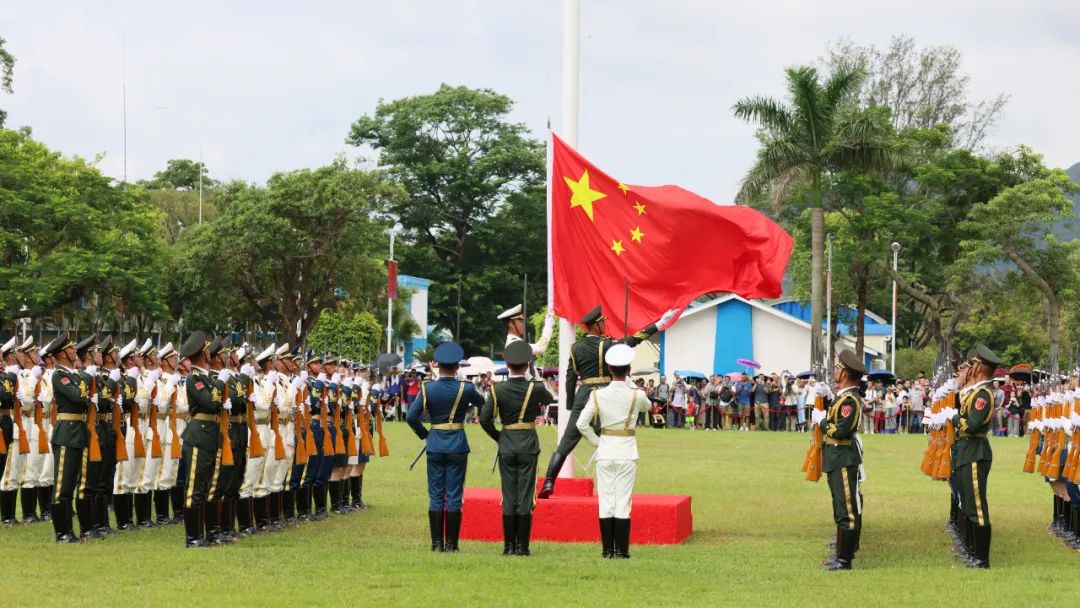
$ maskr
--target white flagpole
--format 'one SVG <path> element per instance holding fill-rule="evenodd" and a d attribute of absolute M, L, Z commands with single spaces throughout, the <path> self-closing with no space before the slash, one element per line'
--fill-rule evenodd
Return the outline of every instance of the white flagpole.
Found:
<path fill-rule="evenodd" d="M 576 149 L 578 145 L 580 30 L 580 0 L 564 0 L 563 76 L 562 115 L 562 139 Z M 559 376 L 558 399 L 561 407 L 558 417 L 558 438 L 561 439 L 567 427 L 570 410 L 566 406 L 574 397 L 566 394 L 566 372 L 569 366 L 570 349 L 574 338 L 574 326 L 568 319 L 559 318 Z M 549 234 L 549 306 L 553 297 L 553 275 L 551 265 L 550 239 L 551 231 L 551 200 L 550 189 L 553 178 L 551 173 L 552 167 L 549 160 L 548 228 Z M 559 473 L 559 477 L 574 477 L 574 461 L 572 453 Z M 549 138 L 549 158 L 550 160 L 550 136 Z"/>

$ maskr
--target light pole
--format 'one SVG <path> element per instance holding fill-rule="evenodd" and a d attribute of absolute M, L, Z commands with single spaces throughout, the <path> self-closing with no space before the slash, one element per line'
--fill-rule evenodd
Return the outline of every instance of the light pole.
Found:
<path fill-rule="evenodd" d="M 896 372 L 896 355 L 897 341 L 896 334 L 897 312 L 898 286 L 897 282 L 894 277 L 892 288 L 892 326 L 891 349 L 891 363 L 890 370 L 894 375 Z M 901 245 L 897 242 L 892 242 L 891 247 L 893 254 L 892 267 L 894 275 L 897 273 L 898 265 L 898 255 L 901 249 Z"/>
<path fill-rule="evenodd" d="M 826 254 L 827 258 L 826 281 L 826 348 L 827 350 L 824 371 L 826 378 L 832 365 L 832 356 L 833 340 L 831 322 L 831 276 L 832 254 L 832 234 L 826 234 Z"/>
<path fill-rule="evenodd" d="M 387 353 L 392 353 L 392 308 L 393 300 L 390 296 L 390 287 L 388 283 L 388 308 L 386 334 L 387 338 Z M 388 234 L 390 239 L 389 244 L 389 262 L 394 263 L 394 245 L 396 236 L 404 229 L 402 225 L 399 221 L 391 228 L 385 229 L 385 234 Z"/>

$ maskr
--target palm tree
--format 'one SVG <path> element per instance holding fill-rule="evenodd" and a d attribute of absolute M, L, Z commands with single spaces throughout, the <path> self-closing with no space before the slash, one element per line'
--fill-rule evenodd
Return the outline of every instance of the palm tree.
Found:
<path fill-rule="evenodd" d="M 792 186 L 808 184 L 811 210 L 811 327 L 811 355 L 813 368 L 821 370 L 824 358 L 821 329 L 824 300 L 824 208 L 825 194 L 833 175 L 841 171 L 888 170 L 898 165 L 897 155 L 874 110 L 862 110 L 855 105 L 855 97 L 865 78 L 862 68 L 838 68 L 823 84 L 816 68 L 804 67 L 786 69 L 788 96 L 786 103 L 772 98 L 756 96 L 741 99 L 733 105 L 734 116 L 756 124 L 761 145 L 755 162 L 744 178 L 737 198 L 741 203 L 763 194 L 768 194 L 777 210 L 785 203 Z"/>

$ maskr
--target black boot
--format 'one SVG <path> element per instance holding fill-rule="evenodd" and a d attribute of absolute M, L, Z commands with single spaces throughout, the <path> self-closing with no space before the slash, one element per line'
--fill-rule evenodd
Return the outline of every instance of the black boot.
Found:
<path fill-rule="evenodd" d="M 16 511 L 15 507 L 17 491 L 0 491 L 0 522 L 4 525 L 16 525 L 20 523 L 16 518 Z"/>
<path fill-rule="evenodd" d="M 133 499 L 134 503 L 137 527 L 142 528 L 149 528 L 154 526 L 151 520 L 151 498 L 148 492 L 134 495 Z"/>
<path fill-rule="evenodd" d="M 236 529 L 236 522 L 238 498 L 230 498 L 222 501 L 222 520 L 221 522 L 222 534 L 235 541 L 238 537 Z"/>
<path fill-rule="evenodd" d="M 613 558 L 614 554 L 614 518 L 599 518 L 599 524 L 602 547 L 602 558 L 609 559 Z"/>
<path fill-rule="evenodd" d="M 251 533 L 260 532 L 265 532 L 270 530 L 269 514 L 268 509 L 268 502 L 265 497 L 248 499 L 254 526 Z"/>
<path fill-rule="evenodd" d="M 173 516 L 170 523 L 179 523 L 183 522 L 185 517 L 189 510 L 184 508 L 184 488 L 177 485 L 170 489 L 169 493 Z"/>
<path fill-rule="evenodd" d="M 513 555 L 516 553 L 517 533 L 517 515 L 508 515 L 504 513 L 502 517 L 504 542 L 504 546 L 503 555 Z"/>
<path fill-rule="evenodd" d="M 223 514 L 223 505 L 221 501 L 212 501 L 204 504 L 204 517 L 207 541 L 211 544 L 230 544 L 234 541 L 222 532 L 221 521 Z"/>
<path fill-rule="evenodd" d="M 1052 518 L 1048 528 L 1049 532 L 1054 535 L 1060 537 L 1060 511 L 1061 498 L 1054 494 L 1053 499 Z"/>
<path fill-rule="evenodd" d="M 65 501 L 60 503 L 53 503 L 51 510 L 53 517 L 53 523 L 56 543 L 78 543 L 79 539 L 73 534 L 73 523 L 72 506 L 71 501 Z"/>
<path fill-rule="evenodd" d="M 458 552 L 459 548 L 458 543 L 460 530 L 462 519 L 462 513 L 459 511 L 446 511 L 446 534 L 444 548 L 445 552 Z"/>
<path fill-rule="evenodd" d="M 19 496 L 21 505 L 24 524 L 38 523 L 42 520 L 36 515 L 37 492 L 37 488 L 29 487 L 31 488 L 24 487 L 19 490 Z"/>
<path fill-rule="evenodd" d="M 339 515 L 345 514 L 345 510 L 343 508 L 343 482 L 339 480 L 340 481 L 330 481 L 328 489 L 331 501 L 331 510 L 334 514 Z"/>
<path fill-rule="evenodd" d="M 113 499 L 114 512 L 116 517 L 117 525 L 117 529 L 123 531 L 130 531 L 136 529 L 132 521 L 132 494 L 114 494 Z"/>
<path fill-rule="evenodd" d="M 515 555 L 522 556 L 531 556 L 530 543 L 532 519 L 532 514 L 517 514 L 517 533 L 516 550 Z"/>
<path fill-rule="evenodd" d="M 991 539 L 991 525 L 983 526 L 972 526 L 973 548 L 973 555 L 968 567 L 986 569 L 990 568 L 989 558 Z"/>
<path fill-rule="evenodd" d="M 170 523 L 169 513 L 170 503 L 169 494 L 167 490 L 157 490 L 153 492 L 153 503 L 156 516 L 155 523 L 161 527 Z"/>
<path fill-rule="evenodd" d="M 854 547 L 856 531 L 838 528 L 837 533 L 837 539 L 836 554 L 835 558 L 824 566 L 827 571 L 848 570 L 852 569 L 851 563 L 854 555 Z"/>
<path fill-rule="evenodd" d="M 1067 541 L 1067 546 L 1074 550 L 1080 550 L 1080 509 L 1076 508 L 1070 501 L 1069 517 L 1071 536 Z"/>
<path fill-rule="evenodd" d="M 301 521 L 310 521 L 311 518 L 310 513 L 312 501 L 312 495 L 311 486 L 302 486 L 296 491 L 297 506 L 296 504 L 297 519 Z"/>
<path fill-rule="evenodd" d="M 445 511 L 428 511 L 431 540 L 431 550 L 434 552 L 442 552 L 444 547 L 443 543 L 444 525 L 444 517 Z"/>
<path fill-rule="evenodd" d="M 94 539 L 102 538 L 102 535 L 95 530 L 93 524 L 93 511 L 91 498 L 81 499 L 76 500 L 76 512 L 80 530 L 79 538 L 84 541 Z"/>
<path fill-rule="evenodd" d="M 38 509 L 41 510 L 41 522 L 48 522 L 53 518 L 53 514 L 49 512 L 49 503 L 52 502 L 53 498 L 52 486 L 41 486 L 37 488 L 38 492 Z"/>
<path fill-rule="evenodd" d="M 291 490 L 287 490 L 280 493 L 282 500 L 282 513 L 284 520 L 287 525 L 292 525 L 295 521 L 295 501 L 296 491 Z"/>
<path fill-rule="evenodd" d="M 552 455 L 547 471 L 545 475 L 545 479 L 537 497 L 541 499 L 545 499 L 550 498 L 554 491 L 556 478 L 566 459 L 565 455 L 555 452 Z"/>
<path fill-rule="evenodd" d="M 203 535 L 203 524 L 201 514 L 201 508 L 188 508 L 183 510 L 183 519 L 185 531 L 185 544 L 186 548 L 200 548 L 209 546 L 209 544 Z"/>
<path fill-rule="evenodd" d="M 110 535 L 116 532 L 109 524 L 109 514 L 107 497 L 103 495 L 97 495 L 93 497 L 93 512 L 95 528 L 103 535 Z"/>
<path fill-rule="evenodd" d="M 239 498 L 236 503 L 236 509 L 237 531 L 239 535 L 249 535 L 257 533 L 258 531 L 254 523 L 256 520 L 254 501 L 256 500 L 248 496 L 247 498 Z M 259 499 L 260 504 L 262 499 Z"/>
<path fill-rule="evenodd" d="M 314 498 L 315 508 L 312 519 L 317 521 L 325 519 L 327 516 L 327 485 L 317 485 L 312 488 L 311 491 Z"/>
<path fill-rule="evenodd" d="M 629 543 L 631 524 L 631 519 L 614 518 L 614 536 L 613 557 L 616 559 L 630 559 L 629 548 Z"/>
<path fill-rule="evenodd" d="M 362 485 L 363 475 L 351 477 L 350 476 L 349 481 L 351 487 L 352 501 L 352 506 L 359 510 L 363 510 L 367 508 L 362 499 Z"/>

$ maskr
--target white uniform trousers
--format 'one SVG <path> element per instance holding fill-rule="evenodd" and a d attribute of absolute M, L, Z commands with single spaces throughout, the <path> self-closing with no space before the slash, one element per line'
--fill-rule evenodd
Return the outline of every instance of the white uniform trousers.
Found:
<path fill-rule="evenodd" d="M 128 460 L 117 463 L 113 490 L 114 494 L 131 494 L 135 493 L 144 469 L 147 458 L 135 458 L 134 441 L 134 429 L 128 424 L 125 436 L 125 442 Z M 145 451 L 149 455 L 149 448 Z"/>
<path fill-rule="evenodd" d="M 36 454 L 36 452 L 32 447 L 32 451 L 40 458 L 40 465 L 36 472 L 36 487 L 47 487 L 53 485 L 54 481 L 53 477 L 54 473 L 53 468 L 53 456 L 51 443 L 46 446 L 46 454 Z M 51 441 L 52 431 L 52 425 L 49 420 L 47 412 L 43 419 L 47 439 Z"/>
<path fill-rule="evenodd" d="M 7 461 L 3 477 L 0 477 L 0 491 L 14 491 L 21 488 L 24 477 L 24 473 L 27 467 L 28 461 L 35 451 L 35 443 L 36 429 L 33 425 L 33 417 L 21 416 L 23 428 L 27 431 L 28 437 L 31 441 L 30 452 L 26 454 L 21 454 L 19 448 L 19 440 L 20 434 L 18 426 L 12 423 L 12 440 L 8 445 Z"/>
<path fill-rule="evenodd" d="M 52 483 L 52 475 L 51 466 L 47 467 L 49 472 L 43 475 L 46 465 L 51 465 L 51 446 L 47 443 L 45 447 L 45 453 L 40 453 L 39 430 L 32 417 L 23 416 L 23 428 L 27 431 L 30 447 L 30 453 L 25 455 L 24 467 L 20 484 L 22 488 L 46 487 Z M 46 443 L 48 442 L 49 434 L 47 420 L 43 419 L 43 423 L 46 433 Z M 42 479 L 46 480 L 43 484 Z"/>
<path fill-rule="evenodd" d="M 159 491 L 168 490 L 175 487 L 178 472 L 179 458 L 174 459 L 171 455 L 173 443 L 182 441 L 179 437 L 173 437 L 169 429 L 168 419 L 157 421 L 159 435 L 162 441 L 162 457 L 157 475 L 152 489 Z"/>
<path fill-rule="evenodd" d="M 286 454 L 284 459 L 274 461 L 274 469 L 272 477 L 269 478 L 272 491 L 281 491 L 287 489 L 287 483 L 292 472 L 295 453 L 296 430 L 294 422 L 279 423 L 279 431 L 282 436 Z"/>
<path fill-rule="evenodd" d="M 258 434 L 264 450 L 264 455 L 256 458 L 249 456 L 247 460 L 244 476 L 240 492 L 240 498 L 262 498 L 268 494 L 270 490 L 264 490 L 262 481 L 265 473 L 266 462 L 272 458 L 274 450 L 273 441 L 273 436 L 268 423 L 256 423 L 254 432 Z M 251 442 L 249 436 L 249 447 Z"/>
<path fill-rule="evenodd" d="M 599 508 L 599 518 L 615 518 L 626 519 L 630 518 L 633 489 L 636 476 L 636 460 L 597 460 L 596 465 L 597 489 Z"/>
<path fill-rule="evenodd" d="M 156 458 L 151 457 L 152 449 L 153 436 L 148 422 L 140 421 L 146 457 L 142 471 L 137 481 L 136 486 L 135 493 L 140 494 L 147 493 L 153 490 L 156 484 L 162 463 L 164 454 L 164 445 L 162 445 L 162 457 Z M 153 423 L 157 424 L 156 419 Z"/>

